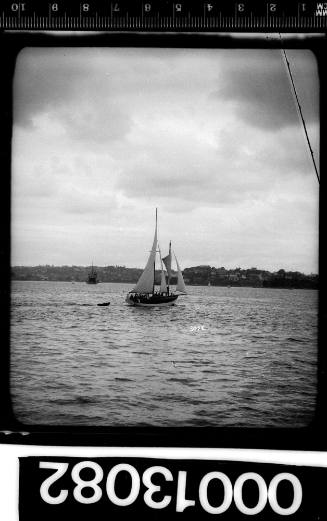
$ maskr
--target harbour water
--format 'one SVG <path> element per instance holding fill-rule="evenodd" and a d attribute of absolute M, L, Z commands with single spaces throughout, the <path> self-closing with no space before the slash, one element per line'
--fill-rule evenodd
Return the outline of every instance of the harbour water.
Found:
<path fill-rule="evenodd" d="M 218 287 L 188 287 L 189 294 L 178 298 L 174 307 L 145 309 L 127 306 L 124 299 L 131 285 L 114 283 L 91 284 L 65 282 L 13 281 L 12 286 L 11 329 L 11 393 L 16 417 L 26 424 L 63 425 L 136 426 L 185 426 L 299 427 L 308 425 L 314 417 L 317 379 L 317 318 L 318 292 L 313 290 Z M 101 308 L 96 304 L 108 301 L 110 306 Z"/>

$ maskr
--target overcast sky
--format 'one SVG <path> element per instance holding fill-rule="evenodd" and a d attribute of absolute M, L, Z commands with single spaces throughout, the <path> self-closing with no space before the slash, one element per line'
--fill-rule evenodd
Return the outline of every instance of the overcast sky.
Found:
<path fill-rule="evenodd" d="M 273 271 L 281 268 L 309 273 L 318 271 L 318 185 L 282 56 L 278 50 L 115 49 L 27 48 L 19 55 L 15 74 L 12 195 L 12 265 L 54 264 L 59 265 L 107 265 L 144 266 L 153 239 L 155 208 L 158 207 L 160 248 L 165 254 L 170 238 L 182 268 L 203 264 L 227 267 L 256 267 Z M 314 56 L 308 51 L 292 50 L 288 54 L 315 155 L 318 162 L 319 135 L 318 78 Z"/>

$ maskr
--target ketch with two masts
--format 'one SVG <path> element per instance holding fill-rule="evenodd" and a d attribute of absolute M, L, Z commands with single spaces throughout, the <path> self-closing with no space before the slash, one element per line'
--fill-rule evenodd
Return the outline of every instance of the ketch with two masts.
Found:
<path fill-rule="evenodd" d="M 93 266 L 93 261 L 92 264 L 90 272 L 88 273 L 87 284 L 97 284 L 98 282 L 98 276 L 96 271 Z"/>
<path fill-rule="evenodd" d="M 126 297 L 126 301 L 129 305 L 145 307 L 164 306 L 169 306 L 174 305 L 179 295 L 186 294 L 186 289 L 182 273 L 175 254 L 174 253 L 177 269 L 177 282 L 175 292 L 172 291 L 170 283 L 172 275 L 172 270 L 171 268 L 172 262 L 171 241 L 169 247 L 169 252 L 167 256 L 162 259 L 157 237 L 157 208 L 156 211 L 156 218 L 155 231 L 153 243 L 147 263 L 143 272 L 133 290 L 129 292 Z M 160 288 L 156 290 L 155 283 L 155 279 L 156 259 L 157 253 L 159 254 L 161 270 L 161 277 Z M 166 275 L 164 269 L 164 264 L 167 270 L 168 280 L 166 280 Z"/>

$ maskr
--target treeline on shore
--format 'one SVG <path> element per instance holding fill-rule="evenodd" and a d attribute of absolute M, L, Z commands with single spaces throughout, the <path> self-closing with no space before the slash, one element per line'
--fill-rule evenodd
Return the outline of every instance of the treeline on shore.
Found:
<path fill-rule="evenodd" d="M 297 271 L 286 271 L 282 269 L 272 272 L 255 268 L 245 269 L 237 268 L 233 269 L 217 268 L 204 265 L 184 269 L 183 274 L 185 283 L 189 285 L 228 286 L 268 287 L 283 288 L 298 288 L 317 289 L 319 280 L 317 274 L 307 275 Z M 14 266 L 11 270 L 11 280 L 86 282 L 91 266 L 62 266 L 44 265 L 42 266 Z M 94 266 L 99 282 L 109 282 L 136 283 L 142 272 L 140 268 L 127 268 L 123 266 L 110 266 L 100 267 Z M 156 271 L 156 283 L 160 284 L 160 272 Z M 173 273 L 171 283 L 176 284 L 176 273 Z"/>
<path fill-rule="evenodd" d="M 284 288 L 303 288 L 314 289 L 318 288 L 319 279 L 317 274 L 313 274 L 307 275 L 297 271 L 286 271 L 280 268 L 277 272 L 272 272 L 255 268 L 245 269 L 237 268 L 228 270 L 223 267 L 217 268 L 209 266 L 196 266 L 198 267 L 186 268 L 183 273 L 185 282 L 191 285 L 233 286 L 267 287 Z"/>

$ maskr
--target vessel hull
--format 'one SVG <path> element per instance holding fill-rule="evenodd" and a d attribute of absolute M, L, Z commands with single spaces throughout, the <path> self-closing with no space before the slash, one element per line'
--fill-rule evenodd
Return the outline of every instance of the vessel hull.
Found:
<path fill-rule="evenodd" d="M 129 305 L 139 307 L 165 307 L 174 305 L 179 295 L 159 296 L 154 295 L 148 297 L 135 297 L 135 299 L 132 298 L 131 295 L 127 295 L 126 301 Z"/>

